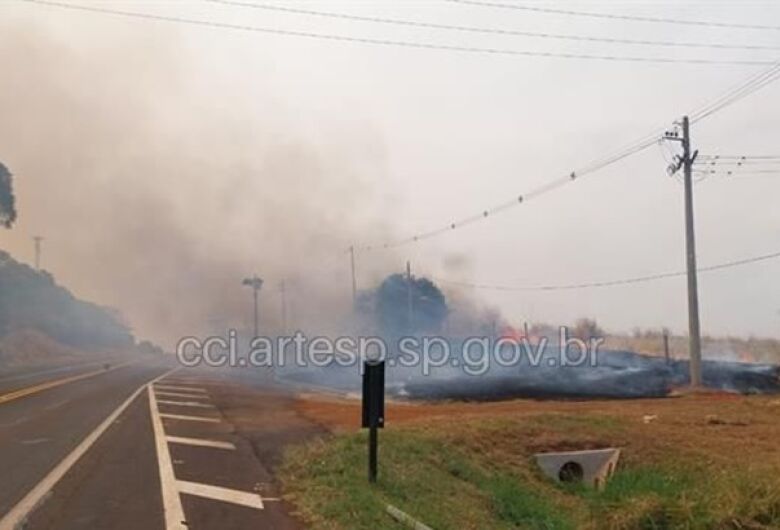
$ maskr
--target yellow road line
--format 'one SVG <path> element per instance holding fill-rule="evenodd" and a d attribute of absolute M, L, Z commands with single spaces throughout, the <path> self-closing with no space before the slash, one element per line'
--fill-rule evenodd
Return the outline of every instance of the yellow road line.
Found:
<path fill-rule="evenodd" d="M 0 395 L 0 404 L 6 403 L 34 394 L 70 383 L 85 379 L 109 372 L 131 364 L 131 362 L 126 362 L 108 369 L 100 369 L 60 379 L 49 381 L 29 387 L 20 389 L 6 394 Z"/>

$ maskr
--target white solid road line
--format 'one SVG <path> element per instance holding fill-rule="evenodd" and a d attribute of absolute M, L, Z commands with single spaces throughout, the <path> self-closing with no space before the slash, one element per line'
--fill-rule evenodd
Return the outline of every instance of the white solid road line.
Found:
<path fill-rule="evenodd" d="M 179 397 L 195 399 L 209 399 L 209 395 L 199 394 L 185 393 L 173 392 L 161 391 L 155 390 L 156 395 L 160 396 Z"/>
<path fill-rule="evenodd" d="M 249 492 L 208 485 L 179 480 L 177 482 L 179 490 L 182 494 L 187 494 L 244 506 L 261 510 L 264 509 L 263 499 L 257 492 Z M 277 500 L 275 499 L 264 499 L 267 500 Z"/>
<path fill-rule="evenodd" d="M 165 391 L 181 392 L 204 393 L 208 393 L 205 389 L 194 387 L 177 386 L 171 385 L 155 384 L 154 386 L 156 390 Z"/>
<path fill-rule="evenodd" d="M 188 401 L 179 401 L 161 400 L 157 400 L 158 404 L 178 406 L 193 407 L 202 408 L 215 409 L 215 406 L 207 403 Z"/>
<path fill-rule="evenodd" d="M 172 436 L 166 436 L 167 443 L 171 443 L 188 445 L 204 447 L 215 448 L 230 450 L 236 450 L 236 446 L 232 443 L 228 442 L 203 439 Z"/>
<path fill-rule="evenodd" d="M 166 530 L 186 530 L 187 526 L 181 501 L 176 485 L 176 480 L 167 443 L 165 439 L 165 433 L 158 409 L 152 385 L 148 385 L 148 390 L 151 416 L 154 434 L 161 486 L 165 524 Z"/>
<path fill-rule="evenodd" d="M 66 473 L 91 447 L 97 440 L 127 408 L 149 383 L 145 383 L 136 390 L 99 425 L 69 454 L 58 464 L 6 514 L 0 520 L 0 530 L 14 530 L 21 528 L 28 515 L 40 504 L 43 499 Z M 154 382 L 176 371 L 174 369 L 152 380 Z"/>
<path fill-rule="evenodd" d="M 218 423 L 221 421 L 219 418 L 198 416 L 193 416 L 173 414 L 163 413 L 159 413 L 160 418 L 187 421 L 194 421 L 207 422 Z"/>

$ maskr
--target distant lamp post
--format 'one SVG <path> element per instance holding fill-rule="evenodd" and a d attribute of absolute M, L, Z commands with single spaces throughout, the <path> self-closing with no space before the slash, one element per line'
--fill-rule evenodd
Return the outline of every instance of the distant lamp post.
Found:
<path fill-rule="evenodd" d="M 33 236 L 35 256 L 34 262 L 35 264 L 35 269 L 39 271 L 41 270 L 41 244 L 44 238 L 41 236 Z"/>
<path fill-rule="evenodd" d="M 246 278 L 242 281 L 242 285 L 251 287 L 253 291 L 254 313 L 254 336 L 255 338 L 259 336 L 259 327 L 258 304 L 258 294 L 263 284 L 263 280 L 255 274 L 250 278 Z"/>

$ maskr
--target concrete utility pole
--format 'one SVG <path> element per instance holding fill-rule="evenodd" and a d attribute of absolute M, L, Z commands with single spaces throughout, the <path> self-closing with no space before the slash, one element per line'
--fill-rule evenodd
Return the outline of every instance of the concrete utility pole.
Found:
<path fill-rule="evenodd" d="M 353 311 L 356 307 L 356 300 L 357 294 L 355 262 L 355 257 L 354 246 L 350 246 L 350 255 L 351 273 L 351 277 L 352 295 Z"/>
<path fill-rule="evenodd" d="M 282 335 L 287 335 L 287 312 L 286 289 L 286 283 L 284 279 L 282 279 L 280 284 L 281 304 Z"/>
<path fill-rule="evenodd" d="M 263 284 L 263 280 L 255 274 L 250 278 L 246 278 L 242 281 L 242 285 L 248 286 L 253 289 L 254 315 L 254 338 L 259 337 L 259 325 L 258 302 L 258 294 Z"/>
<path fill-rule="evenodd" d="M 40 271 L 41 243 L 44 238 L 41 236 L 33 236 L 35 253 L 35 269 Z"/>
<path fill-rule="evenodd" d="M 684 176 L 684 194 L 686 249 L 687 281 L 689 332 L 690 382 L 692 387 L 700 387 L 702 383 L 701 346 L 697 277 L 693 201 L 692 167 L 699 151 L 691 152 L 690 127 L 688 115 L 682 118 L 682 139 L 677 132 L 671 133 L 667 132 L 665 136 L 667 140 L 680 141 L 683 149 L 682 157 L 678 157 L 677 164 L 671 167 L 673 173 L 682 168 Z"/>
<path fill-rule="evenodd" d="M 698 387 L 702 385 L 701 348 L 696 259 L 693 201 L 692 166 L 698 152 L 691 153 L 689 120 L 686 115 L 683 119 L 683 152 L 685 204 L 686 244 L 687 278 L 688 292 L 689 328 L 690 370 L 691 386 Z"/>
<path fill-rule="evenodd" d="M 408 332 L 411 334 L 413 330 L 413 300 L 412 281 L 411 268 L 410 261 L 407 261 L 406 266 L 407 291 L 408 317 Z"/>
<path fill-rule="evenodd" d="M 670 357 L 669 334 L 669 330 L 665 328 L 663 330 L 663 342 L 665 361 L 666 365 L 670 364 L 671 359 Z"/>

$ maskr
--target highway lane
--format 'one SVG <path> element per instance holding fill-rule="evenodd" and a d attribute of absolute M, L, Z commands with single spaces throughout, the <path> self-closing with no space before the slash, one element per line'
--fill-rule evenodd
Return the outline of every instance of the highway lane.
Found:
<path fill-rule="evenodd" d="M 292 395 L 278 387 L 225 374 L 188 370 L 170 371 L 168 366 L 131 365 L 0 404 L 0 465 L 4 480 L 0 482 L 0 530 L 90 530 L 108 528 L 115 530 L 247 530 L 251 528 L 275 528 L 279 530 L 301 530 L 304 526 L 291 514 L 292 508 L 281 497 L 281 489 L 274 475 L 284 447 L 317 434 L 320 429 L 294 412 Z"/>
<path fill-rule="evenodd" d="M 123 530 L 165 530 L 164 516 L 154 437 L 149 421 L 149 405 L 145 391 L 141 392 L 95 443 L 55 485 L 40 506 L 28 516 L 25 530 L 93 530 L 100 529 Z"/>
<path fill-rule="evenodd" d="M 144 383 L 165 372 L 167 367 L 151 364 L 134 364 L 30 395 L 0 405 L 0 469 L 2 473 L 0 484 L 0 514 L 5 514 L 37 484 L 114 410 Z"/>
<path fill-rule="evenodd" d="M 95 370 L 102 367 L 107 363 L 113 366 L 126 361 L 126 359 L 111 358 L 98 360 L 94 359 L 72 364 L 31 370 L 16 370 L 12 372 L 3 372 L 0 376 L 0 394 L 12 391 L 21 388 L 25 388 L 45 382 Z"/>

